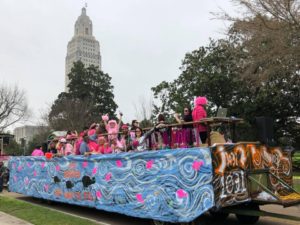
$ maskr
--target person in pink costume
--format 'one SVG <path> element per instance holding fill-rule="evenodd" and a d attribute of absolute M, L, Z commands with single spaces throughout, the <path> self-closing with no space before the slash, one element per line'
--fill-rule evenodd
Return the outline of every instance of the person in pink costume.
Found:
<path fill-rule="evenodd" d="M 98 139 L 98 151 L 96 151 L 100 154 L 108 154 L 112 153 L 112 149 L 109 146 L 105 138 L 106 137 L 100 136 Z"/>
<path fill-rule="evenodd" d="M 207 117 L 207 113 L 204 107 L 206 106 L 208 102 L 206 97 L 204 97 L 200 96 L 195 99 L 195 106 L 192 113 L 193 121 L 198 121 L 202 119 Z M 202 143 L 205 143 L 207 138 L 207 128 L 205 125 L 201 124 L 195 124 L 195 126 L 197 129 L 199 133 L 200 137 Z"/>
<path fill-rule="evenodd" d="M 102 116 L 102 120 L 104 121 L 105 127 L 106 130 L 108 134 L 108 138 L 109 140 L 116 139 L 118 136 L 118 134 L 121 122 L 122 116 L 120 115 L 119 123 L 116 122 L 116 120 L 109 120 L 109 118 L 107 114 Z"/>
<path fill-rule="evenodd" d="M 112 138 L 110 145 L 111 148 L 113 153 L 120 153 L 124 151 L 124 147 L 121 143 L 117 138 L 113 139 Z"/>
<path fill-rule="evenodd" d="M 88 132 L 88 136 L 91 136 L 96 133 L 97 124 L 95 123 L 91 124 L 91 126 L 89 128 Z"/>
<path fill-rule="evenodd" d="M 61 143 L 61 147 L 59 151 L 58 151 L 60 155 L 66 156 L 69 155 L 75 154 L 74 149 L 72 144 L 71 146 L 70 142 L 69 144 L 65 138 L 61 138 L 59 142 Z"/>
<path fill-rule="evenodd" d="M 38 147 L 37 145 L 31 155 L 32 156 L 44 156 L 44 152 L 42 151 L 42 147 L 39 145 Z"/>

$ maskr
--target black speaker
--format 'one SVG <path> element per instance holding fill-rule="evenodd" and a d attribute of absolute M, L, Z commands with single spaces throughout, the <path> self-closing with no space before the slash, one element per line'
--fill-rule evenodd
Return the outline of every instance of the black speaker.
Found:
<path fill-rule="evenodd" d="M 257 131 L 258 141 L 259 141 L 263 144 L 265 144 L 269 146 L 275 146 L 274 133 L 273 119 L 269 117 L 257 117 L 255 118 Z"/>

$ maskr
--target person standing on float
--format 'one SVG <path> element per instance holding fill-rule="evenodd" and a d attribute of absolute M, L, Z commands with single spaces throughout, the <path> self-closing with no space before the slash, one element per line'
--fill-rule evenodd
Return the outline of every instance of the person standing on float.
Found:
<path fill-rule="evenodd" d="M 206 97 L 205 97 L 200 96 L 195 99 L 195 106 L 192 113 L 193 121 L 195 121 L 195 122 L 207 117 L 207 113 L 205 109 L 205 105 L 206 106 L 208 102 Z M 201 124 L 195 124 L 194 127 L 197 128 L 202 143 L 205 143 L 207 138 L 207 128 L 205 125 Z"/>

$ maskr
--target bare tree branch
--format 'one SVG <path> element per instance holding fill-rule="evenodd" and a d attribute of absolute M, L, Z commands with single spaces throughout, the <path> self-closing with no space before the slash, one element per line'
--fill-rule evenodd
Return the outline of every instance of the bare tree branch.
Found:
<path fill-rule="evenodd" d="M 17 86 L 11 87 L 2 84 L 0 87 L 0 131 L 2 131 L 8 127 L 18 122 L 27 118 L 28 116 L 28 108 L 26 99 L 24 91 L 20 90 Z"/>

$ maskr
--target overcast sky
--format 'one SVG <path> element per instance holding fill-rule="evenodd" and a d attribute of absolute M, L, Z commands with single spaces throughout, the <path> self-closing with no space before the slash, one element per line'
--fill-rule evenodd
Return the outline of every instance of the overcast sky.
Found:
<path fill-rule="evenodd" d="M 221 8 L 229 12 L 235 10 L 230 0 L 90 0 L 86 1 L 74 0 L 0 0 L 0 82 L 12 85 L 16 84 L 25 90 L 29 106 L 33 113 L 30 123 L 35 123 L 41 111 L 51 105 L 60 92 L 64 91 L 65 58 L 68 41 L 72 38 L 75 21 L 81 13 L 81 9 L 87 1 L 87 15 L 92 19 L 94 36 L 100 43 L 100 49 L 102 57 L 102 69 L 111 76 L 114 87 L 115 100 L 124 115 L 127 122 L 135 117 L 134 103 L 138 104 L 139 98 L 149 99 L 151 95 L 150 88 L 165 80 L 170 81 L 179 76 L 181 61 L 186 53 L 196 49 L 208 43 L 210 37 L 215 39 L 223 37 L 226 27 L 223 21 L 213 19 L 211 12 L 217 12 Z"/>

